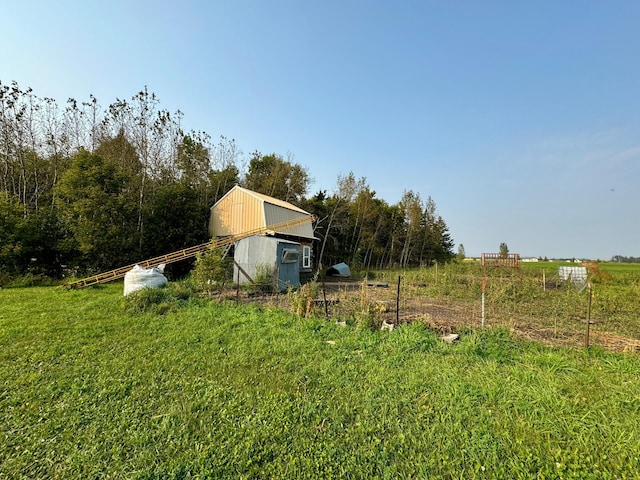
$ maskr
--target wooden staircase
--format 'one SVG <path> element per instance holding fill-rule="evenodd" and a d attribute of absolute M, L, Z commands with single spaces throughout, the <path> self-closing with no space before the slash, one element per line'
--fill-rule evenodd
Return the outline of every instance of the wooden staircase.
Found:
<path fill-rule="evenodd" d="M 225 248 L 225 255 L 236 241 L 255 235 L 262 235 L 268 232 L 274 232 L 291 227 L 298 226 L 313 222 L 316 217 L 312 215 L 307 217 L 291 220 L 244 232 L 240 234 L 213 240 L 209 242 L 138 262 L 134 264 L 128 265 L 79 280 L 65 284 L 65 287 L 69 289 L 73 288 L 77 289 L 104 283 L 123 278 L 127 272 L 137 265 L 146 268 L 152 268 L 160 265 L 173 263 L 196 256 L 198 253 L 202 253 L 212 249 Z"/>

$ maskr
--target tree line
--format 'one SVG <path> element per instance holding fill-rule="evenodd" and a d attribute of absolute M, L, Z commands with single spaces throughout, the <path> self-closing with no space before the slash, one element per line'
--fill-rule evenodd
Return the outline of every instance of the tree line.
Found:
<path fill-rule="evenodd" d="M 640 263 L 640 257 L 627 256 L 619 255 L 613 255 L 611 259 L 612 262 L 623 263 Z"/>
<path fill-rule="evenodd" d="M 394 206 L 377 197 L 364 178 L 351 173 L 339 175 L 335 191 L 308 194 L 311 180 L 308 170 L 290 156 L 253 152 L 246 159 L 234 140 L 221 135 L 215 142 L 206 132 L 182 129 L 183 113 L 164 110 L 155 94 L 144 88 L 128 100 L 117 99 L 104 109 L 92 94 L 85 102 L 70 98 L 63 106 L 51 98 L 37 96 L 31 89 L 0 82 L 0 280 L 27 274 L 58 278 L 70 274 L 85 274 L 110 269 L 208 241 L 209 208 L 236 184 L 295 204 L 318 216 L 316 262 L 326 265 L 345 261 L 359 267 L 413 266 L 451 259 L 453 244 L 445 221 L 438 214 L 434 200 L 409 190 Z"/>

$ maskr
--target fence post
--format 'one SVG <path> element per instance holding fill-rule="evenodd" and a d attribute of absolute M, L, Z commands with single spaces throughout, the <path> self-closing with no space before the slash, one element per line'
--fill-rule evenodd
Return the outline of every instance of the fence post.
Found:
<path fill-rule="evenodd" d="M 325 317 L 328 321 L 329 318 L 328 305 L 327 303 L 326 292 L 325 286 L 324 275 L 321 275 L 321 281 L 323 297 L 325 313 Z"/>
<path fill-rule="evenodd" d="M 486 278 L 483 278 L 482 283 L 481 307 L 481 327 L 484 328 L 485 322 L 485 296 L 486 282 Z"/>
<path fill-rule="evenodd" d="M 590 281 L 588 284 L 588 297 L 586 325 L 585 348 L 589 348 L 590 336 L 591 305 L 592 303 L 592 285 Z"/>
<path fill-rule="evenodd" d="M 400 299 L 401 280 L 401 276 L 399 274 L 398 279 L 397 289 L 396 310 L 396 325 L 399 325 L 399 319 Z"/>

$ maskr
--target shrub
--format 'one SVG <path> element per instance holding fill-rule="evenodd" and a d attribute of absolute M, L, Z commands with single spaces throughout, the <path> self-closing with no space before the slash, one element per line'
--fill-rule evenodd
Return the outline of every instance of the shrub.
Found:
<path fill-rule="evenodd" d="M 270 293 L 276 290 L 276 281 L 275 270 L 273 266 L 269 264 L 257 264 L 256 267 L 256 273 L 253 279 L 257 290 L 264 293 Z"/>
<path fill-rule="evenodd" d="M 376 272 L 372 271 L 366 271 L 363 278 L 367 280 L 375 280 L 377 277 Z"/>
<path fill-rule="evenodd" d="M 26 273 L 26 274 L 10 279 L 8 276 L 6 277 L 0 275 L 0 285 L 13 288 L 21 288 L 37 286 L 47 286 L 55 284 L 52 280 L 47 277 L 43 275 L 39 274 Z"/>
<path fill-rule="evenodd" d="M 148 312 L 160 315 L 165 314 L 174 309 L 177 305 L 176 299 L 168 289 L 164 288 L 144 288 L 131 293 L 124 297 L 124 305 L 125 311 L 132 313 L 144 313 Z"/>
<path fill-rule="evenodd" d="M 317 282 L 310 282 L 305 284 L 298 291 L 292 290 L 289 291 L 289 299 L 292 310 L 299 318 L 308 318 L 316 315 L 316 306 L 314 301 L 318 294 L 319 290 L 319 286 Z"/>
<path fill-rule="evenodd" d="M 219 248 L 212 247 L 208 252 L 196 255 L 196 261 L 195 266 L 192 272 L 192 278 L 195 288 L 202 292 L 205 292 L 210 295 L 214 290 L 222 288 L 229 277 L 228 272 L 228 265 L 224 257 L 224 252 Z"/>

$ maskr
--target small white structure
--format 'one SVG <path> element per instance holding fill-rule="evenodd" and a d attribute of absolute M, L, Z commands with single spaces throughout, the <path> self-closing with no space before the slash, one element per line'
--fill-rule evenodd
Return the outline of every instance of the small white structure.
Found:
<path fill-rule="evenodd" d="M 336 264 L 329 268 L 327 272 L 327 276 L 346 277 L 344 278 L 350 277 L 350 268 L 346 263 L 342 262 L 343 263 Z"/>
<path fill-rule="evenodd" d="M 582 266 L 558 266 L 558 272 L 560 280 L 565 281 L 571 281 L 574 285 L 579 286 L 586 284 L 587 278 L 587 271 L 586 267 Z"/>
<path fill-rule="evenodd" d="M 158 288 L 165 287 L 168 283 L 167 279 L 163 274 L 165 265 L 161 263 L 158 267 L 147 269 L 140 266 L 136 265 L 124 275 L 124 296 L 125 296 L 135 291 L 145 288 Z"/>

